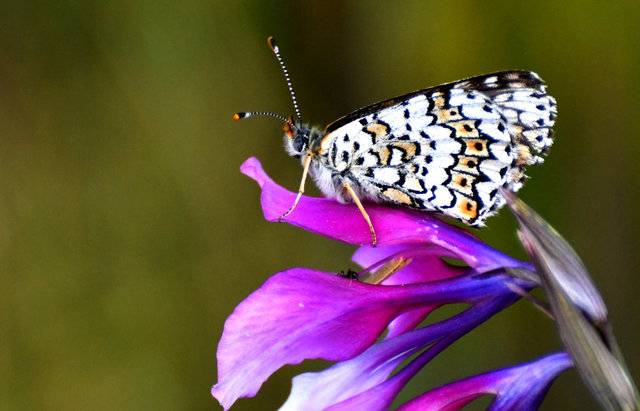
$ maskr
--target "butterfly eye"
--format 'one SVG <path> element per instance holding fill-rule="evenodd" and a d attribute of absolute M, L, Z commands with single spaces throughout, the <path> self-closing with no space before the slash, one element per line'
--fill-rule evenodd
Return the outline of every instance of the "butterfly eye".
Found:
<path fill-rule="evenodd" d="M 293 141 L 293 146 L 295 150 L 299 152 L 303 152 L 306 148 L 308 140 L 304 135 L 298 134 Z"/>

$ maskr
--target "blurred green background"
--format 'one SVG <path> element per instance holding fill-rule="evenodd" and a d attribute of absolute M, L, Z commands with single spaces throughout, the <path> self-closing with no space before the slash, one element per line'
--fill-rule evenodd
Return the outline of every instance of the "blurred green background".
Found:
<path fill-rule="evenodd" d="M 208 392 L 216 378 L 215 349 L 227 314 L 273 273 L 296 264 L 335 271 L 348 268 L 352 248 L 282 225 L 262 221 L 256 185 L 237 171 L 243 159 L 255 154 L 275 180 L 295 189 L 302 169 L 282 151 L 280 124 L 265 119 L 233 124 L 230 113 L 239 110 L 292 111 L 277 64 L 264 43 L 267 35 L 275 35 L 290 66 L 305 118 L 322 125 L 360 106 L 431 85 L 500 69 L 525 68 L 540 72 L 560 104 L 555 144 L 545 165 L 533 168 L 521 195 L 564 234 L 584 259 L 608 303 L 617 336 L 635 377 L 640 369 L 640 252 L 640 161 L 640 34 L 640 3 L 636 1 L 452 2 L 313 2 L 279 3 L 203 1 L 63 1 L 3 1 L 0 24 L 0 409 L 220 409 Z M 528 360 L 561 347 L 552 323 L 528 304 L 520 302 L 454 345 L 423 370 L 401 395 L 402 401 L 453 379 Z M 597 409 L 574 371 L 561 375 L 542 407 L 547 410 Z M 321 363 L 284 369 L 266 383 L 256 399 L 239 401 L 235 410 L 274 409 L 286 399 L 292 375 Z M 489 243 L 516 256 L 525 257 L 514 236 L 515 220 L 505 211 L 478 234 Z"/>

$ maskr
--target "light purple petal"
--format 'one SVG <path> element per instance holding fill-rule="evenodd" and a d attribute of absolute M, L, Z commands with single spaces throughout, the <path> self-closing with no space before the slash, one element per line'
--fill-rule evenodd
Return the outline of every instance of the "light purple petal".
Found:
<path fill-rule="evenodd" d="M 480 396 L 488 394 L 497 396 L 489 409 L 494 411 L 503 410 L 533 410 L 537 409 L 547 391 L 549 386 L 558 374 L 572 365 L 569 355 L 563 353 L 550 355 L 523 365 L 499 370 L 467 378 L 432 390 L 412 400 L 400 407 L 398 411 L 426 410 L 431 411 L 453 411 L 461 409 L 467 404 Z"/>
<path fill-rule="evenodd" d="M 522 267 L 522 263 L 490 247 L 463 230 L 442 222 L 430 213 L 367 203 L 366 207 L 376 231 L 379 246 L 384 246 L 402 243 L 419 243 L 439 246 L 461 259 L 480 273 L 503 267 Z M 369 245 L 371 241 L 369 230 L 357 207 L 351 204 L 340 204 L 331 199 L 303 196 L 295 211 L 285 218 L 285 222 L 333 239 L 357 245 Z M 295 194 L 274 183 L 264 171 L 259 161 L 252 156 L 241 165 L 241 172 L 257 181 L 262 189 L 261 202 L 265 218 L 269 221 L 277 221 L 293 204 Z"/>
<path fill-rule="evenodd" d="M 296 364 L 306 359 L 320 358 L 332 361 L 339 361 L 351 358 L 367 349 L 379 336 L 391 319 L 404 311 L 427 305 L 461 302 L 472 302 L 508 291 L 504 283 L 511 277 L 498 275 L 488 277 L 466 276 L 444 281 L 400 286 L 370 285 L 342 278 L 334 274 L 299 268 L 294 268 L 275 275 L 239 305 L 227 320 L 218 349 L 218 383 L 212 388 L 212 393 L 226 409 L 238 398 L 255 395 L 263 382 L 275 371 L 286 364 Z"/>
<path fill-rule="evenodd" d="M 427 362 L 459 337 L 465 334 L 517 299 L 513 295 L 478 304 L 451 318 L 376 344 L 357 357 L 336 364 L 321 372 L 305 373 L 294 378 L 291 394 L 281 410 L 306 409 L 304 410 L 341 409 L 347 410 L 356 409 L 386 409 L 409 379 Z M 388 380 L 391 373 L 404 361 L 414 354 L 437 341 L 427 352 L 420 354 L 420 364 L 411 364 Z"/>

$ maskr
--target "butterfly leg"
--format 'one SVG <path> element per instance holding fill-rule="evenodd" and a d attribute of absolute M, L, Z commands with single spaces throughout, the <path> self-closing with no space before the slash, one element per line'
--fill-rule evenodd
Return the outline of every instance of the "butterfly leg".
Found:
<path fill-rule="evenodd" d="M 278 221 L 281 221 L 293 212 L 297 206 L 304 192 L 305 188 L 305 184 L 311 162 L 313 154 L 309 152 L 306 154 L 305 161 L 303 167 L 303 172 L 301 181 L 297 195 L 291 207 L 282 215 L 278 219 Z"/>
<path fill-rule="evenodd" d="M 343 184 L 344 189 L 346 190 L 351 197 L 354 203 L 358 208 L 363 217 L 368 225 L 371 234 L 372 246 L 376 246 L 377 242 L 377 238 L 375 230 L 370 218 L 367 212 L 363 206 L 361 202 L 356 193 L 348 182 L 345 181 Z"/>

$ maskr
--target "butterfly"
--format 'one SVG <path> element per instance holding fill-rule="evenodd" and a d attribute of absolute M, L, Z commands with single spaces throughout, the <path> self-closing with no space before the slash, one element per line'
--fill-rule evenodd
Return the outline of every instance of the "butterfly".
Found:
<path fill-rule="evenodd" d="M 516 70 L 491 73 L 440 85 L 399 96 L 356 110 L 322 128 L 313 127 L 301 122 L 301 115 L 291 80 L 275 40 L 269 36 L 268 43 L 282 69 L 296 115 L 287 117 L 273 112 L 240 112 L 233 115 L 235 120 L 257 116 L 273 117 L 283 122 L 285 148 L 288 154 L 301 160 L 303 167 L 303 175 L 296 199 L 282 219 L 294 211 L 304 191 L 307 175 L 311 176 L 324 195 L 343 203 L 352 202 L 358 207 L 369 227 L 374 246 L 376 242 L 375 229 L 362 202 L 388 203 L 443 214 L 472 226 L 483 226 L 486 218 L 495 214 L 506 202 L 500 193 L 501 188 L 516 192 L 524 184 L 526 166 L 542 163 L 553 140 L 553 128 L 557 115 L 556 100 L 547 93 L 544 81 L 535 72 Z"/>

